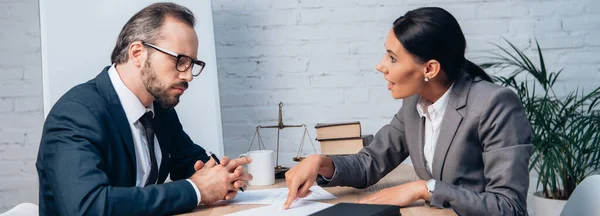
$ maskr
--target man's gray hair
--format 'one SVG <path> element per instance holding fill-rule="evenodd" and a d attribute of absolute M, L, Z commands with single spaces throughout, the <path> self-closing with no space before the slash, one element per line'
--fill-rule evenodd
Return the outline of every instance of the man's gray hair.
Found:
<path fill-rule="evenodd" d="M 111 62 L 114 64 L 121 64 L 127 62 L 128 58 L 128 48 L 131 43 L 137 41 L 141 41 L 149 43 L 153 43 L 161 37 L 160 33 L 160 29 L 164 21 L 165 17 L 169 16 L 184 22 L 192 27 L 195 25 L 195 19 L 193 13 L 186 7 L 173 3 L 166 3 L 155 3 L 146 7 L 132 16 L 122 29 L 117 39 L 117 41 L 111 55 Z"/>

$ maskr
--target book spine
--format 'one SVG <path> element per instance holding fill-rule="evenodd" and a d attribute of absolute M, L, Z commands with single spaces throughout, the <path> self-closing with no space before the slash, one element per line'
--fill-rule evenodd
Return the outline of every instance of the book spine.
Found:
<path fill-rule="evenodd" d="M 331 141 L 346 140 L 356 139 L 360 139 L 362 137 L 348 137 L 344 138 L 331 138 L 323 139 L 315 138 L 316 141 Z"/>
<path fill-rule="evenodd" d="M 338 126 L 351 125 L 356 124 L 360 125 L 360 122 L 356 121 L 358 122 L 352 122 L 338 123 L 322 124 L 323 123 L 315 125 L 315 128 L 320 128 L 329 127 Z"/>

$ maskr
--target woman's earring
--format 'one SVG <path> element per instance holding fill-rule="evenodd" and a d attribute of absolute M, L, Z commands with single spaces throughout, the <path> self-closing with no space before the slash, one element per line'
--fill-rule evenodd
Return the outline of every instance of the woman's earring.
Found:
<path fill-rule="evenodd" d="M 424 81 L 427 82 L 429 81 L 429 78 L 427 77 L 425 77 Z"/>

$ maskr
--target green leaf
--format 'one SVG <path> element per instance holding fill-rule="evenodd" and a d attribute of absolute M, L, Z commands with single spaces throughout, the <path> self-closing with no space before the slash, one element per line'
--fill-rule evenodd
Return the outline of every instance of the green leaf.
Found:
<path fill-rule="evenodd" d="M 549 197 L 565 199 L 584 178 L 600 167 L 600 115 L 599 111 L 600 97 L 600 86 L 587 93 L 575 86 L 566 96 L 557 97 L 554 90 L 554 86 L 559 80 L 563 70 L 551 71 L 547 68 L 542 49 L 537 40 L 535 47 L 539 65 L 534 64 L 528 56 L 508 40 L 504 39 L 510 49 L 494 44 L 499 51 L 490 53 L 489 61 L 481 64 L 483 68 L 509 72 L 507 76 L 493 76 L 492 80 L 501 85 L 515 90 L 520 99 L 531 126 L 531 141 L 534 146 L 530 160 L 529 169 L 537 171 L 540 177 L 536 185 Z M 527 80 L 531 76 L 534 80 Z M 524 77 L 519 75 L 524 73 Z"/>

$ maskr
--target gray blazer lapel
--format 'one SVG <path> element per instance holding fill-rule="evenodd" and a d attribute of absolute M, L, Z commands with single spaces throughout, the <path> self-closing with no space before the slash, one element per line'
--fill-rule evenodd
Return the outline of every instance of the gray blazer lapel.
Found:
<path fill-rule="evenodd" d="M 435 149 L 432 168 L 433 168 L 432 174 L 435 179 L 442 180 L 442 172 L 444 163 L 449 149 L 452 143 L 452 141 L 462 121 L 463 117 L 462 108 L 465 107 L 468 95 L 471 85 L 470 79 L 465 76 L 463 76 L 456 81 L 449 96 L 448 105 L 444 114 L 437 143 Z"/>
<path fill-rule="evenodd" d="M 417 170 L 417 175 L 427 180 L 432 178 L 432 175 L 427 171 L 425 159 L 424 154 L 424 146 L 425 142 L 424 138 L 425 134 L 425 130 L 424 125 L 425 127 L 425 121 L 424 117 L 419 117 L 419 120 L 416 125 L 418 129 L 417 137 L 418 147 L 418 156 L 419 160 L 417 161 L 413 161 L 414 165 L 419 167 L 421 169 L 414 169 Z"/>
<path fill-rule="evenodd" d="M 408 117 L 405 120 L 405 128 L 406 140 L 411 152 L 410 155 L 415 171 L 418 177 L 422 179 L 431 179 L 432 177 L 426 168 L 424 157 L 424 121 L 419 115 L 416 109 L 416 105 L 420 97 L 419 94 L 403 100 L 403 106 Z"/>

